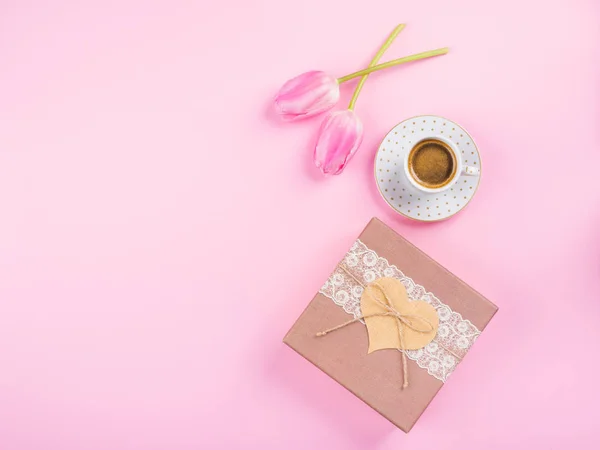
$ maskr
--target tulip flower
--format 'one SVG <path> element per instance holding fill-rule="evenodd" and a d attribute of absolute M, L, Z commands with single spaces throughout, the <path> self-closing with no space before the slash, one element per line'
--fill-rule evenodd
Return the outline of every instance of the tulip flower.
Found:
<path fill-rule="evenodd" d="M 397 59 L 378 65 L 374 65 L 342 77 L 337 78 L 322 71 L 310 71 L 302 74 L 286 82 L 276 96 L 274 102 L 277 113 L 285 119 L 290 121 L 314 116 L 330 109 L 339 101 L 340 94 L 339 85 L 355 78 L 363 77 L 373 72 L 405 63 L 440 55 L 447 53 L 448 48 L 442 48 Z"/>
<path fill-rule="evenodd" d="M 313 157 L 315 165 L 325 174 L 331 174 L 335 175 L 340 174 L 359 148 L 362 141 L 363 133 L 363 128 L 362 123 L 354 111 L 349 109 L 337 111 L 328 115 L 323 122 L 319 134 Z"/>
<path fill-rule="evenodd" d="M 321 71 L 309 71 L 287 81 L 280 90 L 275 99 L 275 104 L 276 110 L 285 120 L 292 120 L 309 117 L 331 109 L 338 102 L 340 95 L 339 84 L 336 78 Z"/>

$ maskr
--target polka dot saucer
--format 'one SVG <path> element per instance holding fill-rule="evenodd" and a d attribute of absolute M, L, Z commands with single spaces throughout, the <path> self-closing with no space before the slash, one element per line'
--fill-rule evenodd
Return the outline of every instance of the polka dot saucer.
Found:
<path fill-rule="evenodd" d="M 427 138 L 441 136 L 455 144 L 461 155 L 464 164 L 481 169 L 481 161 L 478 149 L 470 135 L 460 125 L 441 117 L 428 115 L 410 118 L 397 125 L 386 135 L 377 152 L 375 162 L 375 177 L 378 188 L 383 198 L 395 211 L 408 218 L 425 222 L 432 222 L 447 219 L 463 209 L 472 198 L 477 190 L 481 176 L 461 175 L 453 185 L 443 192 L 431 193 L 423 192 L 414 187 L 405 174 L 404 163 L 408 153 L 416 143 Z"/>

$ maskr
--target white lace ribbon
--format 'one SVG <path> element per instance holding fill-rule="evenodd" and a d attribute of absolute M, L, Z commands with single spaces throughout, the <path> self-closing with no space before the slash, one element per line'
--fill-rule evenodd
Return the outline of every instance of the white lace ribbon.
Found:
<path fill-rule="evenodd" d="M 440 381 L 445 382 L 459 362 L 466 354 L 481 332 L 468 320 L 462 318 L 461 314 L 454 311 L 434 295 L 408 277 L 399 269 L 370 249 L 362 241 L 357 240 L 346 255 L 343 261 L 346 269 L 359 280 L 364 280 L 364 284 L 368 284 L 381 277 L 388 277 L 395 278 L 401 281 L 407 290 L 409 300 L 413 301 L 420 300 L 431 304 L 436 310 L 440 320 L 438 330 L 434 340 L 422 349 L 405 351 L 406 356 Z M 360 299 L 364 288 L 355 280 L 338 267 L 320 289 L 320 293 L 331 299 L 348 313 L 356 317 L 361 316 Z"/>

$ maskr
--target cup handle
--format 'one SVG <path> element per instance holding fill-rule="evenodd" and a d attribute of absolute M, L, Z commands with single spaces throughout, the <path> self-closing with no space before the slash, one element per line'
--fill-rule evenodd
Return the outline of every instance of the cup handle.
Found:
<path fill-rule="evenodd" d="M 480 173 L 480 169 L 476 167 L 470 166 L 464 166 L 462 169 L 462 173 L 463 175 L 472 176 L 478 176 Z"/>

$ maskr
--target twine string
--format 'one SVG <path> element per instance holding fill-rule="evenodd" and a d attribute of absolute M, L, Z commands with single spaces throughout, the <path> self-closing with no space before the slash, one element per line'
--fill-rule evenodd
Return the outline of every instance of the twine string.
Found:
<path fill-rule="evenodd" d="M 373 282 L 366 286 L 341 263 L 338 267 L 353 279 L 369 293 L 369 297 L 385 310 L 384 312 L 373 313 L 365 315 L 360 315 L 348 321 L 333 327 L 316 333 L 316 336 L 320 337 L 337 330 L 364 319 L 375 317 L 392 317 L 396 319 L 398 323 L 398 331 L 403 371 L 403 383 L 402 388 L 406 388 L 409 386 L 408 373 L 403 327 L 403 325 L 417 332 L 426 333 L 433 331 L 435 327 L 425 318 L 417 315 L 403 314 L 395 309 L 384 288 L 378 282 Z M 385 303 L 380 300 L 377 296 L 372 294 L 369 290 L 373 288 L 379 289 L 385 299 Z M 458 359 L 463 359 L 441 344 L 437 344 L 439 345 Z M 427 328 L 419 327 L 413 322 L 415 319 L 428 326 Z"/>

